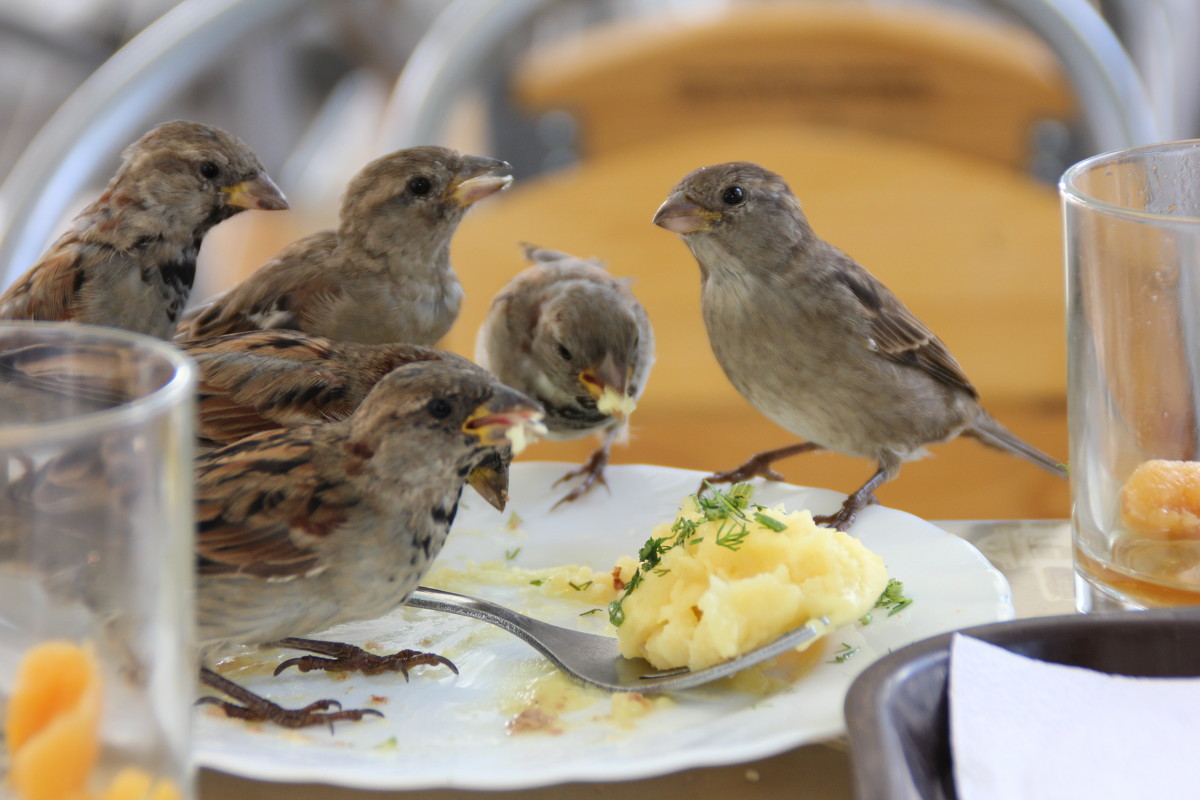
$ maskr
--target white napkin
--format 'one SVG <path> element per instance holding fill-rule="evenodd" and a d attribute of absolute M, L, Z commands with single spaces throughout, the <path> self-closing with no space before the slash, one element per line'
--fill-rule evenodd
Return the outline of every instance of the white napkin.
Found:
<path fill-rule="evenodd" d="M 1200 798 L 1200 678 L 1135 678 L 1039 661 L 972 638 L 956 635 L 952 641 L 949 686 L 950 733 L 955 782 L 959 800 L 1024 800 L 1082 798 L 1089 800 L 1149 798 Z"/>

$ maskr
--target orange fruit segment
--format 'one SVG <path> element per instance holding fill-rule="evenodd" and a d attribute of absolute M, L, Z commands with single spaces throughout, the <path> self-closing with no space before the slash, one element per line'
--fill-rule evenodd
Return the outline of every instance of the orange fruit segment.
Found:
<path fill-rule="evenodd" d="M 1138 465 L 1121 489 L 1121 522 L 1126 529 L 1143 537 L 1167 540 L 1185 540 L 1200 539 L 1200 462 L 1190 461 L 1150 460 Z"/>

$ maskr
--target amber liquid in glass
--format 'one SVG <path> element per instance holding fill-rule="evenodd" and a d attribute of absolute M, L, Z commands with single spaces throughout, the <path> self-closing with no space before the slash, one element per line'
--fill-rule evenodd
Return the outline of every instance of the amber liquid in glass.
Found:
<path fill-rule="evenodd" d="M 1099 560 L 1076 544 L 1075 552 L 1076 564 L 1098 584 L 1146 608 L 1176 606 L 1200 605 L 1200 541 L 1182 539 L 1170 540 L 1150 539 L 1123 532 L 1113 543 L 1111 559 L 1106 562 Z"/>

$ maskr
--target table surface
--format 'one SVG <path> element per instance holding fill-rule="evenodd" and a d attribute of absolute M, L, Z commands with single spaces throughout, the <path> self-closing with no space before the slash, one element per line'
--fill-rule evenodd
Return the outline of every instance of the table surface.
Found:
<path fill-rule="evenodd" d="M 751 800 L 784 796 L 830 800 L 850 800 L 853 796 L 848 747 L 842 740 L 804 747 L 747 764 L 691 770 L 651 779 L 625 783 L 572 785 L 570 792 L 598 796 L 619 793 L 622 800 L 686 795 L 692 800 L 735 797 Z M 1038 521 L 1007 520 L 1003 521 L 946 521 L 933 523 L 975 545 L 1010 582 L 1017 617 L 1027 617 L 1074 612 L 1074 599 L 1069 522 L 1056 520 Z M 310 784 L 271 784 L 245 779 L 206 769 L 199 772 L 199 800 L 366 800 L 401 797 L 417 800 L 450 800 L 454 798 L 480 798 L 479 792 L 460 790 L 430 790 L 407 792 L 378 792 Z M 540 789 L 487 793 L 488 800 L 561 797 L 566 790 L 561 786 Z"/>

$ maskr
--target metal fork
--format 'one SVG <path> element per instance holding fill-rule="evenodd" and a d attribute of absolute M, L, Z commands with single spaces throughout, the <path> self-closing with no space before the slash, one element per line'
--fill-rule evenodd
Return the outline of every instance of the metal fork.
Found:
<path fill-rule="evenodd" d="M 579 682 L 615 692 L 661 692 L 691 688 L 718 680 L 799 646 L 824 634 L 830 627 L 828 619 L 822 617 L 788 633 L 768 644 L 725 662 L 695 671 L 684 668 L 666 671 L 658 670 L 643 659 L 627 659 L 619 655 L 616 638 L 572 630 L 543 622 L 488 601 L 427 587 L 418 587 L 406 602 L 410 607 L 451 613 L 474 618 L 502 628 L 530 644 L 570 677 Z"/>

